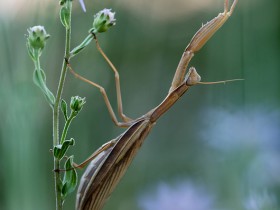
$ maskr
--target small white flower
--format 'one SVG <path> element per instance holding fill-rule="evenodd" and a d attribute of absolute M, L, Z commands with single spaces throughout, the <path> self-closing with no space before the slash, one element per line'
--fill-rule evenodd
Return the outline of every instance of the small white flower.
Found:
<path fill-rule="evenodd" d="M 105 9 L 107 8 L 104 9 L 100 12 L 105 13 L 103 14 L 109 17 L 109 22 L 115 24 L 116 19 L 115 19 L 114 15 L 115 17 L 115 12 L 111 12 L 111 9 Z"/>
<path fill-rule="evenodd" d="M 106 32 L 110 27 L 115 25 L 116 24 L 115 13 L 116 12 L 112 12 L 111 9 L 106 9 L 106 8 L 100 11 L 95 15 L 94 16 L 93 27 L 90 31 L 90 32 L 95 33 L 99 33 Z"/>

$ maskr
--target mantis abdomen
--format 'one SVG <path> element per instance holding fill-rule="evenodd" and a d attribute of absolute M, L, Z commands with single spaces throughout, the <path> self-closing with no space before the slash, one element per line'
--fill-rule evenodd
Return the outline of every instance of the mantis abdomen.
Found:
<path fill-rule="evenodd" d="M 114 189 L 126 171 L 132 160 L 141 146 L 143 142 L 149 133 L 154 124 L 149 121 L 149 119 L 141 119 L 132 125 L 122 134 L 118 138 L 112 141 L 117 141 L 113 146 L 102 152 L 92 161 L 83 175 L 81 181 L 78 191 L 76 205 L 76 210 L 97 210 L 102 208 L 106 201 L 106 200 Z"/>

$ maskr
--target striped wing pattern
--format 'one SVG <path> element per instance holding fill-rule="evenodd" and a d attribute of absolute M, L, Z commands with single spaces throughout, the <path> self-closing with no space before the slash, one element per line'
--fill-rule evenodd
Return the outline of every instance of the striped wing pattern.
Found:
<path fill-rule="evenodd" d="M 117 138 L 117 143 L 112 147 L 100 153 L 89 165 L 81 179 L 80 185 L 78 189 L 77 197 L 76 202 L 76 210 L 100 210 L 103 206 L 110 195 L 118 183 L 125 173 L 127 169 L 146 137 L 150 131 L 154 124 L 146 119 L 140 119 L 132 125 L 122 134 Z"/>

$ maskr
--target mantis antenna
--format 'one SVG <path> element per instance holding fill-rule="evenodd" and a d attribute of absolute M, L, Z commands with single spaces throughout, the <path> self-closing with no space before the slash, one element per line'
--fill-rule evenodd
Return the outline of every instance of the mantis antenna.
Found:
<path fill-rule="evenodd" d="M 197 84 L 205 85 L 220 84 L 225 84 L 229 82 L 242 81 L 245 79 L 232 79 L 230 80 L 219 81 L 211 82 L 198 82 Z"/>

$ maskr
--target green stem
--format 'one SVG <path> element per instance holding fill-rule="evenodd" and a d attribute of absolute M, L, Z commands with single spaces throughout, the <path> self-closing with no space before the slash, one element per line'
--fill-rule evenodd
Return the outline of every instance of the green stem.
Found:
<path fill-rule="evenodd" d="M 59 144 L 59 106 L 65 80 L 67 71 L 67 64 L 65 60 L 65 59 L 69 59 L 70 51 L 70 47 L 71 27 L 71 12 L 70 14 L 70 22 L 69 27 L 66 31 L 65 50 L 65 55 L 64 53 L 65 58 L 63 62 L 61 73 L 59 81 L 57 93 L 54 106 L 53 109 L 53 146 L 55 146 Z M 62 210 L 63 208 L 63 200 L 61 194 L 61 185 L 62 187 L 59 168 L 60 170 L 60 161 L 54 157 L 54 175 L 55 185 L 56 205 L 56 210 Z"/>
<path fill-rule="evenodd" d="M 40 61 L 39 56 L 40 58 L 39 53 L 39 51 L 37 50 L 34 51 L 34 56 L 36 60 L 34 61 L 35 69 L 35 70 L 40 71 Z"/>
<path fill-rule="evenodd" d="M 76 55 L 80 52 L 88 45 L 89 45 L 92 40 L 93 40 L 94 36 L 91 32 L 83 41 L 82 43 L 73 49 L 70 53 L 70 58 L 74 57 Z"/>
<path fill-rule="evenodd" d="M 60 144 L 63 144 L 66 138 L 66 135 L 69 127 L 72 121 L 76 116 L 77 115 L 73 112 L 72 111 L 70 116 L 67 120 L 64 127 L 61 137 Z"/>

